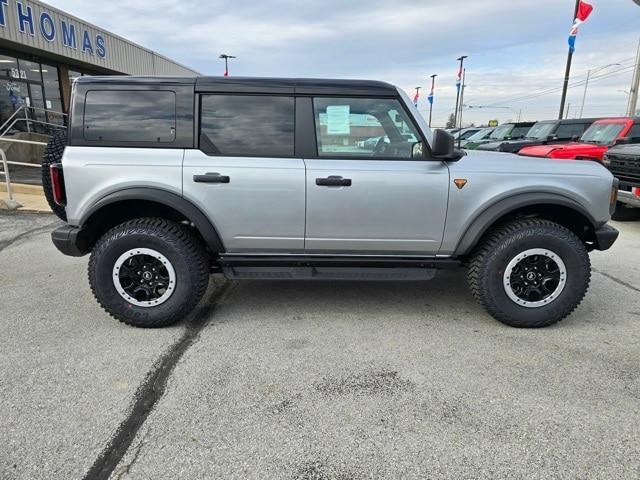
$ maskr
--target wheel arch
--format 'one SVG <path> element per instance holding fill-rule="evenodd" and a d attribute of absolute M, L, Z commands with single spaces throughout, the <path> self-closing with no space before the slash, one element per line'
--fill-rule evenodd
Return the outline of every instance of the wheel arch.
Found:
<path fill-rule="evenodd" d="M 186 221 L 192 224 L 199 235 L 211 251 L 217 253 L 225 253 L 224 245 L 216 228 L 204 213 L 195 205 L 177 194 L 157 188 L 127 188 L 109 194 L 97 201 L 80 219 L 79 226 L 89 232 L 89 245 L 91 249 L 100 236 L 111 228 L 119 224 L 135 218 L 148 217 L 158 217 L 176 221 Z"/>
<path fill-rule="evenodd" d="M 549 193 L 525 193 L 503 199 L 486 208 L 467 228 L 456 246 L 455 256 L 464 256 L 469 254 L 488 231 L 494 227 L 509 220 L 518 218 L 535 217 L 547 219 L 563 225 L 572 231 L 584 242 L 588 245 L 594 241 L 594 232 L 600 225 L 583 205 L 570 198 L 559 194 Z"/>

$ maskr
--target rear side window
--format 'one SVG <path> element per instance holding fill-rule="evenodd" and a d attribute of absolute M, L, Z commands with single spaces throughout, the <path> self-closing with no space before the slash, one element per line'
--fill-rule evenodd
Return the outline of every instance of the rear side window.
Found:
<path fill-rule="evenodd" d="M 209 155 L 243 156 L 293 157 L 294 153 L 295 111 L 295 101 L 293 97 L 236 95 L 202 95 L 201 100 L 200 149 Z"/>
<path fill-rule="evenodd" d="M 174 91 L 151 91 L 96 90 L 86 92 L 83 132 L 84 140 L 105 142 L 170 143 L 175 140 L 176 130 L 176 96 Z"/>

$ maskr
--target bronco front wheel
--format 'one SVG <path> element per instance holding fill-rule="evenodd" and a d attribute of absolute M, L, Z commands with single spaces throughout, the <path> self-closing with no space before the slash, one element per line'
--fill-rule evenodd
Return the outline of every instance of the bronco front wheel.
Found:
<path fill-rule="evenodd" d="M 175 323 L 191 312 L 201 299 L 208 285 L 210 268 L 208 256 L 201 242 L 186 226 L 161 219 L 146 218 L 129 221 L 110 230 L 99 240 L 92 252 L 89 264 L 89 279 L 93 293 L 103 308 L 115 318 L 129 325 L 146 328 L 167 326 Z"/>
<path fill-rule="evenodd" d="M 483 240 L 474 253 L 469 264 L 468 279 L 471 290 L 475 298 L 493 317 L 510 326 L 524 328 L 534 328 L 547 326 L 562 320 L 575 310 L 582 300 L 589 286 L 591 271 L 589 256 L 584 245 L 575 234 L 561 225 L 543 219 L 525 219 L 511 222 L 489 233 Z"/>

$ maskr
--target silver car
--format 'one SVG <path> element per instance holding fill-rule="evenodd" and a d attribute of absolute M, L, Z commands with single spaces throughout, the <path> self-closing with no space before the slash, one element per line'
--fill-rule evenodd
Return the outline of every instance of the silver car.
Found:
<path fill-rule="evenodd" d="M 590 279 L 589 251 L 609 249 L 619 233 L 607 224 L 615 204 L 616 180 L 599 162 L 564 161 L 455 150 L 453 137 L 442 130 L 431 131 L 406 94 L 394 86 L 376 81 L 205 77 L 190 78 L 82 77 L 74 83 L 69 131 L 54 137 L 45 151 L 45 188 L 54 211 L 68 223 L 52 232 L 53 242 L 65 255 L 89 255 L 89 282 L 98 301 L 114 318 L 139 328 L 171 325 L 187 315 L 203 297 L 211 272 L 220 272 L 230 279 L 423 281 L 433 278 L 439 269 L 466 267 L 471 291 L 481 305 L 498 320 L 514 327 L 542 327 L 562 320 L 577 307 L 585 295 Z M 371 148 L 362 149 L 365 138 L 379 138 Z"/>

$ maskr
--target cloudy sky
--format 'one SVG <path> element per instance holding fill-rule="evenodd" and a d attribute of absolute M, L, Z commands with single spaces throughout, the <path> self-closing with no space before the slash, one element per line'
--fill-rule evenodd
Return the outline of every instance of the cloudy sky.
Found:
<path fill-rule="evenodd" d="M 468 54 L 466 104 L 477 108 L 465 110 L 465 119 L 479 123 L 495 118 L 501 121 L 518 118 L 536 120 L 557 116 L 574 0 L 329 0 L 315 1 L 293 0 L 112 0 L 108 2 L 89 0 L 47 0 L 50 4 L 145 46 L 209 75 L 222 74 L 223 66 L 217 55 L 223 52 L 239 56 L 230 66 L 231 75 L 311 77 L 364 78 L 389 81 L 411 92 L 417 86 L 428 87 L 431 73 L 439 73 L 433 124 L 443 124 L 454 109 L 456 57 Z M 632 0 L 592 0 L 596 10 L 580 31 L 572 74 L 573 87 L 569 90 L 570 116 L 578 115 L 587 71 L 617 63 L 596 73 L 589 89 L 584 116 L 622 115 L 625 110 L 635 56 L 640 36 L 640 7 Z M 428 111 L 425 91 L 420 110 Z"/>

